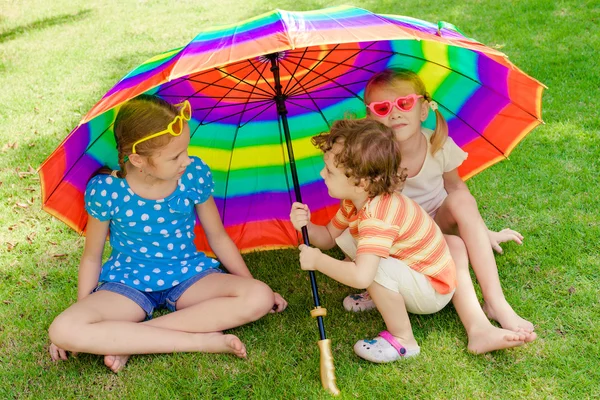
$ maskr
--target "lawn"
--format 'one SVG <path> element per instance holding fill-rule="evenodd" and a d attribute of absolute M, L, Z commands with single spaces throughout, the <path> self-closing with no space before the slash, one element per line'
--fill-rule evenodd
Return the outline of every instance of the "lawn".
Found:
<path fill-rule="evenodd" d="M 322 302 L 329 312 L 324 324 L 333 344 L 337 383 L 344 398 L 600 398 L 600 374 L 596 366 L 600 357 L 600 212 L 600 117 L 600 69 L 597 52 L 600 46 L 600 4 L 596 1 L 500 1 L 468 0 L 380 1 L 256 0 L 242 7 L 238 1 L 94 0 L 3 0 L 0 7 L 0 248 L 0 398 L 286 398 L 329 398 L 320 386 L 317 324 L 308 315 L 312 305 L 307 274 L 300 270 L 296 250 L 253 253 L 244 256 L 254 275 L 285 296 L 291 305 L 284 313 L 268 316 L 255 323 L 233 330 L 248 346 L 249 359 L 193 353 L 135 356 L 118 376 L 106 370 L 99 356 L 81 355 L 66 362 L 53 363 L 47 353 L 47 329 L 53 318 L 76 299 L 77 267 L 84 240 L 41 209 L 37 168 L 103 94 L 131 69 L 158 53 L 187 44 L 202 27 L 236 22 L 273 9 L 306 10 L 347 3 L 381 13 L 406 15 L 430 21 L 444 20 L 455 24 L 467 35 L 508 54 L 512 62 L 549 87 L 543 97 L 543 124 L 527 136 L 507 159 L 467 181 L 490 228 L 512 227 L 525 235 L 524 245 L 507 244 L 496 258 L 506 297 L 518 313 L 535 323 L 539 339 L 523 347 L 484 355 L 468 354 L 466 335 L 452 306 L 431 316 L 414 316 L 412 325 L 423 352 L 417 358 L 387 365 L 370 364 L 353 355 L 352 346 L 358 339 L 373 336 L 384 327 L 378 313 L 348 314 L 340 303 L 350 290 L 319 274 L 318 279 Z"/>

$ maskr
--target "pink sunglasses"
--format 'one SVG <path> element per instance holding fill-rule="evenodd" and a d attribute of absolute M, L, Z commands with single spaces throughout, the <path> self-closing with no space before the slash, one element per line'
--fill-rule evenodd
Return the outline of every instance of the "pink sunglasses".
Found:
<path fill-rule="evenodd" d="M 404 97 L 400 97 L 396 98 L 393 102 L 388 100 L 384 101 L 376 102 L 372 102 L 366 106 L 370 110 L 376 115 L 380 117 L 384 117 L 391 113 L 394 105 L 400 110 L 404 112 L 410 111 L 415 105 L 418 99 L 424 97 L 421 95 L 411 94 Z"/>

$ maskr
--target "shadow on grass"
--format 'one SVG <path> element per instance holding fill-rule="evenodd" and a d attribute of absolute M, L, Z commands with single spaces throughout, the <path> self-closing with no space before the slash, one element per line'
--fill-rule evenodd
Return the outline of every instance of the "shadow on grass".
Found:
<path fill-rule="evenodd" d="M 91 14 L 92 10 L 90 9 L 85 9 L 73 14 L 65 14 L 42 19 L 25 25 L 19 26 L 9 30 L 0 33 L 0 43 L 12 40 L 28 32 L 32 31 L 41 30 L 51 26 L 64 24 L 81 20 L 86 18 Z"/>

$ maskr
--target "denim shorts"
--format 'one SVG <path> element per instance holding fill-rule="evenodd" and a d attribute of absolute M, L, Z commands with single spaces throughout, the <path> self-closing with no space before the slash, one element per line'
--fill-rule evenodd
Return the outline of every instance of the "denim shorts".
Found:
<path fill-rule="evenodd" d="M 132 300 L 143 309 L 147 316 L 146 320 L 151 319 L 154 310 L 165 308 L 171 311 L 176 311 L 176 303 L 186 290 L 199 280 L 213 273 L 226 273 L 218 268 L 211 268 L 201 272 L 171 288 L 160 291 L 144 292 L 118 282 L 102 282 L 93 292 L 104 290 L 120 294 Z"/>

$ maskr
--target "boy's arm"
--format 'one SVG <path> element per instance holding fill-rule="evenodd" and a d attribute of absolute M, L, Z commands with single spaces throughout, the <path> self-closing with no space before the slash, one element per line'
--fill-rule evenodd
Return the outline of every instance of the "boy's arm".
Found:
<path fill-rule="evenodd" d="M 336 245 L 335 240 L 344 231 L 337 228 L 330 222 L 325 226 L 313 224 L 310 220 L 310 211 L 307 205 L 295 201 L 292 205 L 290 213 L 290 220 L 297 231 L 301 232 L 302 227 L 306 226 L 310 243 L 316 247 L 325 250 L 331 249 Z"/>
<path fill-rule="evenodd" d="M 219 260 L 227 269 L 231 274 L 251 278 L 253 277 L 241 256 L 238 248 L 228 235 L 223 225 L 213 197 L 211 196 L 208 200 L 195 206 L 199 218 L 206 235 L 209 245 Z"/>
<path fill-rule="evenodd" d="M 101 221 L 89 215 L 86 230 L 86 237 L 83 255 L 80 262 L 78 274 L 78 294 L 77 299 L 80 300 L 88 296 L 97 285 L 102 265 L 102 256 L 106 241 L 109 229 L 109 221 Z"/>
<path fill-rule="evenodd" d="M 323 250 L 328 250 L 336 246 L 335 239 L 340 236 L 343 232 L 343 230 L 338 229 L 330 222 L 325 226 L 316 225 L 311 222 L 309 222 L 307 226 L 310 244 Z"/>
<path fill-rule="evenodd" d="M 300 261 L 302 270 L 316 270 L 343 284 L 359 289 L 365 289 L 373 282 L 381 257 L 369 254 L 359 254 L 354 262 L 337 260 L 323 253 L 318 249 L 302 245 L 299 246 L 300 252 Z"/>

